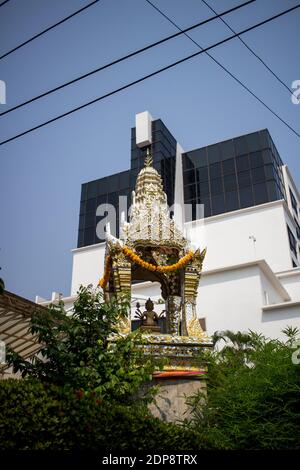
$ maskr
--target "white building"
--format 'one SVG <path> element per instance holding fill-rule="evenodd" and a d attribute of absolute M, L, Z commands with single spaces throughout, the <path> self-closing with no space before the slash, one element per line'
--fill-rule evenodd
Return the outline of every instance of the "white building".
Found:
<path fill-rule="evenodd" d="M 153 121 L 148 112 L 136 115 L 136 128 L 132 130 L 132 165 L 129 171 L 84 184 L 82 192 L 78 247 L 73 250 L 73 267 L 70 297 L 63 299 L 70 310 L 80 284 L 97 284 L 103 273 L 105 242 L 97 237 L 100 222 L 103 227 L 110 216 L 99 218 L 97 208 L 105 200 L 114 204 L 116 195 L 128 195 L 133 187 L 144 156 L 144 147 L 151 146 L 155 166 L 162 175 L 166 192 L 171 203 L 175 203 L 174 217 L 178 224 L 183 224 L 187 235 L 193 245 L 207 248 L 197 300 L 197 312 L 209 335 L 219 330 L 245 331 L 249 329 L 274 338 L 283 336 L 282 331 L 286 326 L 300 327 L 300 229 L 299 224 L 300 194 L 286 166 L 282 162 L 267 130 L 260 131 L 189 152 L 184 152 L 160 120 Z M 133 299 L 141 302 L 150 297 L 157 302 L 160 298 L 159 284 L 149 282 L 132 285 Z M 195 214 L 195 203 L 204 204 L 205 217 L 199 218 Z M 182 208 L 184 203 L 191 204 L 192 212 L 189 216 Z M 38 297 L 36 301 L 45 305 L 47 301 Z M 157 311 L 163 310 L 163 305 L 158 304 Z M 57 299 L 57 294 L 53 293 L 52 301 Z M 117 223 L 122 219 L 117 214 Z"/>

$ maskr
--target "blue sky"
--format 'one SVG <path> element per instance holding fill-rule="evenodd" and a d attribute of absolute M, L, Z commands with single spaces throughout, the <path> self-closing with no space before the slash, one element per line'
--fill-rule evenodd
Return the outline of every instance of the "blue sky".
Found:
<path fill-rule="evenodd" d="M 31 299 L 37 294 L 49 298 L 53 290 L 68 296 L 70 292 L 72 261 L 71 249 L 76 247 L 81 183 L 130 168 L 130 130 L 137 112 L 148 110 L 155 119 L 161 118 L 186 151 L 263 128 L 268 128 L 283 160 L 289 167 L 299 188 L 300 184 L 300 140 L 204 54 L 179 66 L 43 128 L 0 147 L 0 224 L 0 264 L 7 289 Z M 7 105 L 0 105 L 0 112 L 105 63 L 173 33 L 177 30 L 144 0 L 104 0 L 0 61 L 0 79 L 7 83 Z M 181 37 L 82 81 L 0 119 L 0 137 L 1 141 L 135 79 L 197 50 L 196 46 L 185 37 Z M 211 53 L 300 133 L 300 106 L 292 104 L 290 95 L 264 68 L 236 38 Z M 0 55 L 88 3 L 82 0 L 12 0 L 0 8 Z M 243 36 L 248 43 L 288 85 L 299 78 L 300 9 Z M 293 0 L 259 0 L 225 18 L 232 27 L 240 30 L 298 3 Z M 211 11 L 199 0 L 152 0 L 183 29 L 212 15 Z M 190 33 L 204 48 L 231 33 L 219 20 Z M 238 4 L 242 0 L 206 0 L 219 12 Z"/>

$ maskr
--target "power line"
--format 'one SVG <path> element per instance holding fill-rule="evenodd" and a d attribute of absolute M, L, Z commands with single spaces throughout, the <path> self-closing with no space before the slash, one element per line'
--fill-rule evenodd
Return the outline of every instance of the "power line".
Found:
<path fill-rule="evenodd" d="M 10 1 L 11 0 L 4 0 L 1 4 L 0 2 L 0 7 L 1 7 Z"/>
<path fill-rule="evenodd" d="M 290 95 L 295 93 L 289 88 L 289 87 L 266 63 L 242 38 L 238 37 L 238 38 L 243 45 L 261 62 L 264 66 L 278 81 L 281 85 L 283 85 Z M 236 33 L 236 32 L 221 16 L 220 19 L 231 31 L 231 32 Z M 207 1 L 203 0 L 202 1 L 213 13 L 217 14 L 217 12 L 209 5 Z"/>
<path fill-rule="evenodd" d="M 155 5 L 149 0 L 146 0 L 148 4 L 149 4 L 163 16 L 173 25 L 179 30 L 183 32 L 184 35 L 188 38 L 203 52 L 208 56 L 219 66 L 228 74 L 259 102 L 284 124 L 294 133 L 300 138 L 300 134 L 294 129 L 285 121 L 271 108 L 260 98 L 247 86 L 228 69 L 210 54 L 197 42 L 193 38 L 187 34 L 172 20 L 163 12 Z M 236 33 L 236 32 L 232 30 L 235 33 L 236 37 L 242 40 L 240 37 L 240 33 Z M 296 6 L 297 9 L 300 5 Z M 284 14 L 289 12 L 285 11 Z M 289 94 L 292 94 L 291 90 Z"/>
<path fill-rule="evenodd" d="M 92 6 L 100 1 L 101 0 L 95 0 L 90 3 L 61 20 L 53 25 L 49 27 L 17 46 L 7 52 L 1 56 L 0 55 L 0 60 L 6 57 L 34 40 L 46 33 L 70 19 Z M 2 5 L 7 2 L 5 2 L 0 5 L 1 7 Z M 5 0 L 8 1 L 10 0 Z"/>
<path fill-rule="evenodd" d="M 92 75 L 137 55 L 148 50 L 165 42 L 175 38 L 188 31 L 192 30 L 210 22 L 224 15 L 228 14 L 241 8 L 249 4 L 254 2 L 256 0 L 249 0 L 244 3 L 223 12 L 215 16 L 202 21 L 189 27 L 179 32 L 166 37 L 149 45 L 128 54 L 107 64 L 103 65 L 65 83 L 47 91 L 15 106 L 1 113 L 0 112 L 0 117 L 5 115 L 37 100 L 53 93 Z"/>
<path fill-rule="evenodd" d="M 224 44 L 240 35 L 244 34 L 280 17 L 300 7 L 300 4 L 295 6 L 258 23 L 222 40 L 208 47 L 170 64 L 153 72 L 103 95 L 68 111 L 47 121 L 42 123 L 23 132 L 1 142 L 0 145 L 3 145 L 20 137 L 69 115 L 117 93 L 133 86 L 144 81 L 149 78 L 157 75 L 162 72 L 170 69 L 220 45 Z M 296 131 L 287 123 L 264 103 L 258 98 L 261 103 L 268 109 L 284 124 L 294 133 L 300 138 L 300 134 Z"/>

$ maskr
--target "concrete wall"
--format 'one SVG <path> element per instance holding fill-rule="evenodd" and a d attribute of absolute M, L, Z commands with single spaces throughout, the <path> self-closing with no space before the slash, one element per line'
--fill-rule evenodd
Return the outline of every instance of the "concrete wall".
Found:
<path fill-rule="evenodd" d="M 191 409 L 187 402 L 188 398 L 197 395 L 198 392 L 206 393 L 206 381 L 203 379 L 198 380 L 192 379 L 172 379 L 154 380 L 152 385 L 159 386 L 159 391 L 155 398 L 155 402 L 150 404 L 149 408 L 152 414 L 163 421 L 172 422 L 176 423 L 182 421 L 182 420 L 191 418 Z"/>
<path fill-rule="evenodd" d="M 300 268 L 293 268 L 288 271 L 280 273 L 277 273 L 277 277 L 282 285 L 283 285 L 293 300 L 297 301 L 298 299 L 300 302 Z"/>
<path fill-rule="evenodd" d="M 211 217 L 191 223 L 187 223 L 186 226 L 189 230 L 191 242 L 196 246 L 207 247 L 207 254 L 204 263 L 204 270 L 210 270 L 225 266 L 229 266 L 250 261 L 256 259 L 265 259 L 273 271 L 282 271 L 291 267 L 291 257 L 286 227 L 286 223 L 284 214 L 286 210 L 284 201 L 276 201 L 274 202 Z M 256 240 L 255 244 L 249 237 L 253 236 Z"/>
<path fill-rule="evenodd" d="M 71 295 L 75 295 L 81 285 L 87 285 L 92 284 L 96 286 L 99 280 L 102 276 L 104 271 L 105 243 L 98 244 L 86 247 L 73 250 L 73 267 L 72 274 Z"/>
<path fill-rule="evenodd" d="M 197 312 L 199 317 L 205 317 L 207 330 L 209 336 L 218 330 L 240 330 L 244 331 L 250 328 L 255 330 L 259 327 L 259 322 L 257 316 L 261 308 L 262 302 L 261 286 L 258 271 L 258 267 L 253 266 L 237 270 L 204 274 L 201 280 L 197 302 Z"/>
<path fill-rule="evenodd" d="M 300 328 L 300 302 L 288 305 L 282 305 L 281 308 L 278 306 L 274 306 L 264 307 L 262 312 L 261 319 L 260 331 L 269 337 L 278 337 L 282 339 L 287 339 L 285 335 L 281 331 L 288 326 Z"/>
<path fill-rule="evenodd" d="M 290 325 L 300 327 L 300 300 L 298 305 L 296 299 L 291 297 L 268 267 L 265 262 L 254 262 L 252 266 L 247 264 L 229 268 L 225 271 L 220 271 L 203 273 L 200 285 L 197 306 L 198 316 L 206 318 L 207 333 L 211 336 L 215 331 L 222 330 L 245 331 L 252 330 L 273 338 L 285 338 L 281 330 Z M 300 282 L 298 282 L 298 293 L 300 290 Z"/>

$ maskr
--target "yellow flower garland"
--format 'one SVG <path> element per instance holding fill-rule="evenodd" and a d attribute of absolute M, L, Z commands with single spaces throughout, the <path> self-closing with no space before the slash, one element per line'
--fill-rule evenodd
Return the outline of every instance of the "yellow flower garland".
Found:
<path fill-rule="evenodd" d="M 110 273 L 111 269 L 111 257 L 109 254 L 106 258 L 105 266 L 104 275 L 99 281 L 99 285 L 104 289 L 106 286 L 109 280 Z"/>
<path fill-rule="evenodd" d="M 155 271 L 163 273 L 174 271 L 179 269 L 185 265 L 194 257 L 194 253 L 191 251 L 186 255 L 178 261 L 178 262 L 168 266 L 164 266 L 154 265 L 150 263 L 144 261 L 136 254 L 129 248 L 125 246 L 123 249 L 124 254 L 128 257 L 134 262 L 142 267 L 151 271 Z"/>
<path fill-rule="evenodd" d="M 138 255 L 134 253 L 135 252 L 126 246 L 122 248 L 124 254 L 133 262 L 137 264 L 150 271 L 154 271 L 158 272 L 163 273 L 171 272 L 179 269 L 186 265 L 194 256 L 194 252 L 191 251 L 181 258 L 178 262 L 168 266 L 164 266 L 154 265 L 150 263 L 143 261 Z M 99 284 L 104 290 L 108 282 L 110 274 L 111 266 L 111 257 L 109 254 L 106 259 L 104 274 L 104 276 L 100 279 Z"/>

